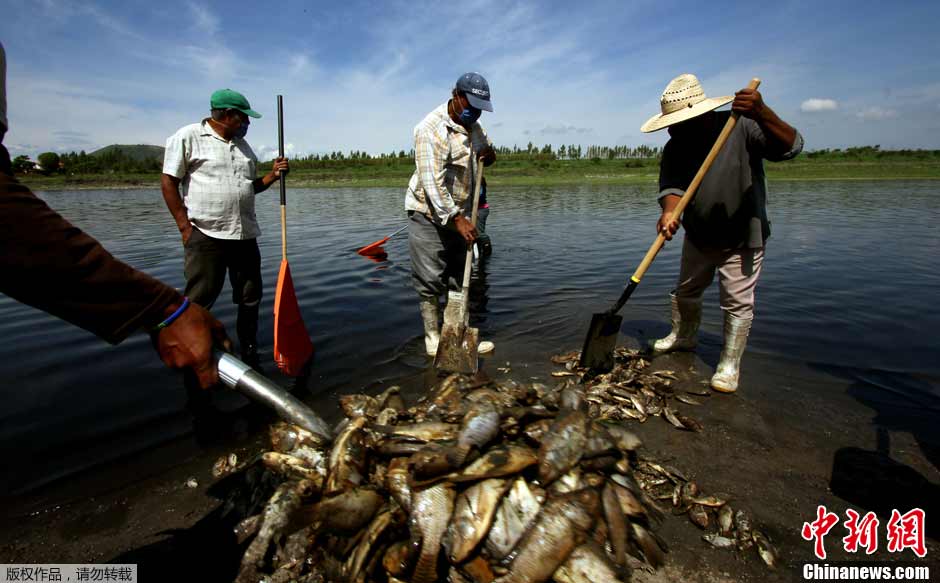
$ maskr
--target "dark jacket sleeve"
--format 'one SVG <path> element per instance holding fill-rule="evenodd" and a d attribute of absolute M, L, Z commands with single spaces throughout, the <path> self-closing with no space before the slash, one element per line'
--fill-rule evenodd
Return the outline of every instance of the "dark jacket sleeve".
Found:
<path fill-rule="evenodd" d="M 45 311 L 89 331 L 115 345 L 137 329 L 153 327 L 164 319 L 167 308 L 181 300 L 180 294 L 174 289 L 116 259 L 96 240 L 68 222 L 21 184 L 7 174 L 0 171 L 0 291 L 17 300 Z"/>

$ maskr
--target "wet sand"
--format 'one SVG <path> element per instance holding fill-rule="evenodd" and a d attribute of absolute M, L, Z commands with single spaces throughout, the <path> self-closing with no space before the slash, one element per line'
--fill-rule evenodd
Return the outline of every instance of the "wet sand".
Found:
<path fill-rule="evenodd" d="M 701 540 L 702 532 L 684 516 L 669 516 L 658 531 L 670 546 L 666 567 L 653 573 L 634 572 L 634 581 L 802 581 L 802 564 L 815 561 L 811 544 L 800 537 L 802 522 L 814 519 L 818 503 L 845 519 L 845 508 L 879 511 L 879 550 L 865 559 L 885 564 L 926 565 L 940 574 L 938 521 L 940 481 L 935 433 L 925 435 L 918 426 L 885 429 L 882 412 L 860 397 L 858 387 L 834 374 L 822 374 L 811 366 L 782 363 L 758 353 L 746 354 L 740 393 L 703 397 L 701 406 L 683 405 L 682 411 L 704 424 L 702 433 L 679 432 L 661 418 L 631 424 L 645 443 L 640 452 L 676 467 L 695 480 L 705 493 L 730 495 L 732 507 L 749 509 L 757 527 L 770 537 L 780 553 L 781 567 L 769 571 L 753 549 L 746 553 L 714 549 Z M 218 445 L 200 448 L 185 438 L 140 458 L 127 460 L 52 486 L 41 493 L 9 505 L 0 525 L 0 555 L 4 562 L 138 562 L 142 582 L 164 575 L 179 577 L 185 572 L 204 580 L 230 581 L 237 569 L 238 551 L 231 536 L 232 517 L 223 517 L 220 499 L 227 495 L 211 478 L 211 465 L 218 456 L 234 451 L 242 460 L 261 449 L 265 438 L 259 432 L 270 419 L 252 407 L 237 414 L 236 430 L 222 437 Z M 904 513 L 917 505 L 927 510 L 927 558 L 917 559 L 912 552 L 887 553 L 885 527 L 893 507 Z M 679 387 L 697 385 L 707 379 L 717 358 L 716 347 L 704 345 L 697 354 L 685 353 L 654 358 L 652 368 L 674 370 L 680 377 Z M 524 382 L 534 378 L 551 384 L 550 370 L 556 370 L 546 356 L 544 362 L 514 363 L 508 375 L 495 370 L 505 362 L 493 358 L 482 369 L 497 380 L 509 377 Z M 826 539 L 827 563 L 863 560 L 863 556 L 842 551 L 843 528 L 839 524 Z M 428 373 L 397 380 L 407 400 L 414 401 L 435 378 Z M 310 402 L 333 422 L 340 414 L 334 399 L 324 396 Z M 171 470 L 147 476 L 147 469 L 157 458 L 179 460 Z M 29 513 L 55 499 L 68 501 L 35 514 Z M 122 486 L 101 493 L 108 475 Z M 183 562 L 195 561 L 197 572 L 181 570 Z M 191 476 L 199 483 L 194 489 L 184 484 Z M 925 421 L 937 412 L 926 406 Z M 377 392 L 388 385 L 377 385 L 368 392 Z"/>

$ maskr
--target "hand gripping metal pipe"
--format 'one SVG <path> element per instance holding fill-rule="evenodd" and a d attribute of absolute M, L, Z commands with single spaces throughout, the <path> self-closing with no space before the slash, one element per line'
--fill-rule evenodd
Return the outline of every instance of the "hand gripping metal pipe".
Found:
<path fill-rule="evenodd" d="M 252 399 L 273 408 L 281 417 L 321 437 L 327 441 L 332 441 L 332 433 L 325 421 L 306 405 L 272 381 L 232 355 L 220 352 L 216 352 L 220 380 L 227 386 L 238 391 Z"/>

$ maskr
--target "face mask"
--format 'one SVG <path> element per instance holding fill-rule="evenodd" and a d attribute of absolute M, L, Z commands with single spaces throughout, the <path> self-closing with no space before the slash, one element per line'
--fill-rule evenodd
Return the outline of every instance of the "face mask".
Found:
<path fill-rule="evenodd" d="M 249 124 L 245 123 L 245 124 L 240 125 L 238 129 L 234 132 L 234 136 L 238 138 L 244 138 L 246 135 L 248 130 Z"/>
<path fill-rule="evenodd" d="M 475 108 L 473 106 L 463 109 L 459 116 L 460 123 L 466 127 L 469 127 L 478 120 L 482 113 L 482 110 Z"/>

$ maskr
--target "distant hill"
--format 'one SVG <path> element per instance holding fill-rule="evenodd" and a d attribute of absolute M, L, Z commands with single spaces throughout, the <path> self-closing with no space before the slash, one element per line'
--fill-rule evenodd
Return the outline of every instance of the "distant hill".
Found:
<path fill-rule="evenodd" d="M 155 160 L 163 161 L 165 148 L 161 146 L 149 145 L 124 145 L 114 144 L 102 148 L 91 153 L 91 155 L 100 157 L 116 150 L 120 150 L 122 154 L 132 159 L 140 161 L 157 159 Z"/>

